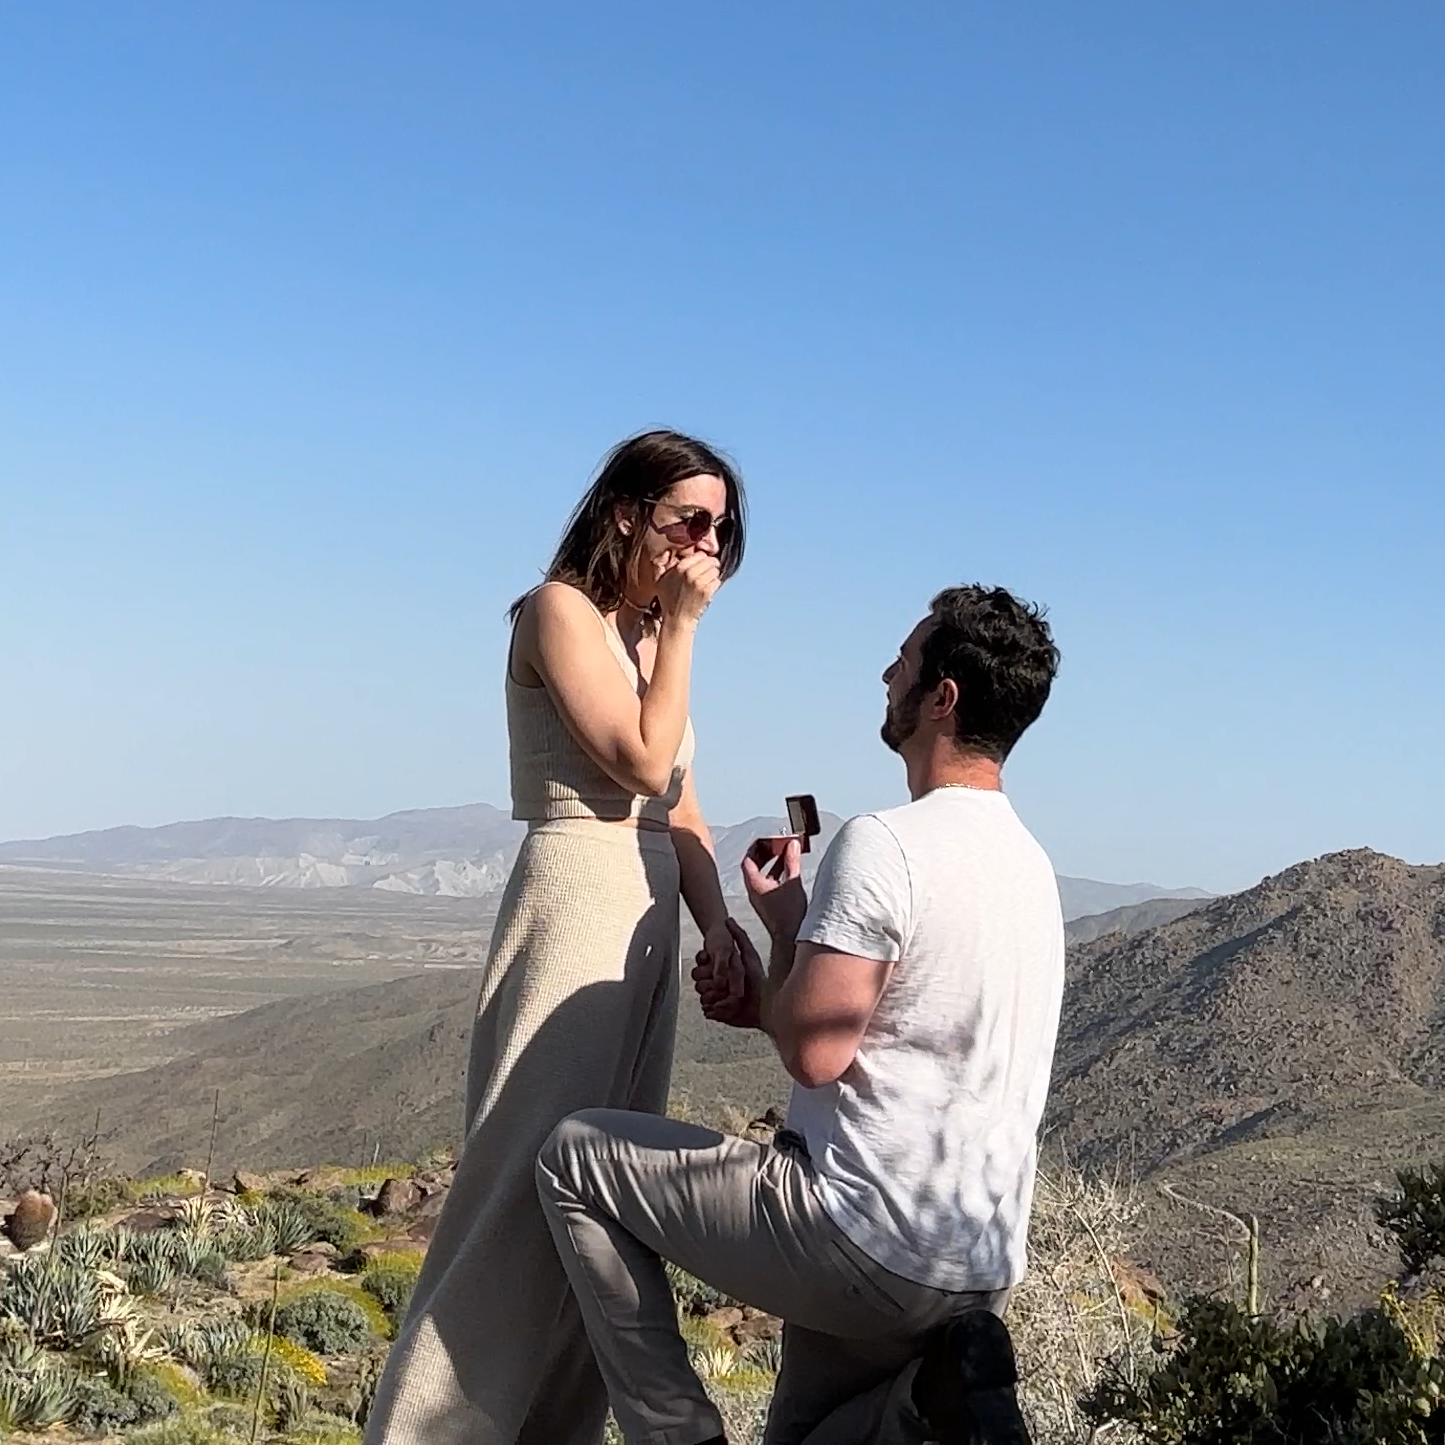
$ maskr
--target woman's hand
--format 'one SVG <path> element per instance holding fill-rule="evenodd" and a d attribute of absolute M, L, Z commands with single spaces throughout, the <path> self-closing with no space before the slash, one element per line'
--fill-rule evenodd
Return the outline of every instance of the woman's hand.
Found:
<path fill-rule="evenodd" d="M 761 960 L 746 933 L 736 921 L 729 919 L 722 925 L 709 931 L 704 947 L 697 955 L 692 975 L 704 1016 L 711 1021 L 742 1028 L 759 1028 L 761 999 L 765 975 Z M 727 934 L 725 946 L 720 935 Z"/>
<path fill-rule="evenodd" d="M 697 623 L 721 584 L 720 562 L 717 558 L 701 552 L 670 561 L 660 572 L 657 581 L 657 594 L 664 620 Z"/>

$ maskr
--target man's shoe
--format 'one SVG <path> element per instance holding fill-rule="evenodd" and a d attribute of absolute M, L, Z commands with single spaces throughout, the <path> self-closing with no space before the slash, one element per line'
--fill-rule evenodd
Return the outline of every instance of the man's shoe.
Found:
<path fill-rule="evenodd" d="M 940 1445 L 1030 1445 L 1030 1437 L 1016 1399 L 1017 1368 L 1010 1336 L 1003 1322 L 993 1313 L 980 1309 L 967 1312 L 943 1327 L 926 1349 L 912 1387 L 913 1402 L 932 1437 Z"/>

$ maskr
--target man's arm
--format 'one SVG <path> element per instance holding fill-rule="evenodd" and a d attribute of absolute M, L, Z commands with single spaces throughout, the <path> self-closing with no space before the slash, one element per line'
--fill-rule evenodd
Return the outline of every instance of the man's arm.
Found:
<path fill-rule="evenodd" d="M 831 930 L 839 936 L 830 942 L 796 941 L 809 907 L 801 876 L 801 854 L 796 844 L 790 844 L 776 864 L 761 868 L 751 857 L 742 865 L 750 900 L 772 939 L 766 977 L 754 950 L 740 939 L 747 981 L 735 1015 L 724 1008 L 709 1016 L 762 1028 L 772 1038 L 791 1077 L 806 1087 L 819 1087 L 838 1080 L 851 1064 L 892 972 L 898 926 L 878 897 L 877 879 L 868 876 L 869 855 L 858 852 L 859 824 L 855 821 L 829 852 L 819 876 L 823 917 L 834 919 Z M 888 956 L 870 958 L 836 945 L 857 939 L 866 951 Z M 848 899 L 841 921 L 830 899 L 835 892 Z"/>
<path fill-rule="evenodd" d="M 790 1076 L 805 1087 L 816 1088 L 838 1081 L 852 1064 L 867 1027 L 891 975 L 893 964 L 858 957 L 810 943 L 775 935 L 772 942 L 768 973 L 759 1006 L 760 1025 L 771 1037 Z"/>

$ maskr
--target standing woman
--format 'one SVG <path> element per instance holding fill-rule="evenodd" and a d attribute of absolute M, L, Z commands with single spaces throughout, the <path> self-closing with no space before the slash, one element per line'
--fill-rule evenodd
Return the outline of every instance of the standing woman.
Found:
<path fill-rule="evenodd" d="M 514 816 L 529 824 L 497 918 L 470 1045 L 466 1145 L 398 1340 L 392 1351 L 367 1426 L 367 1445 L 599 1445 L 607 1396 L 534 1189 L 534 1157 L 552 1128 L 568 1114 L 587 1107 L 666 1110 L 679 987 L 679 897 L 687 903 L 715 968 L 728 967 L 734 949 L 708 832 L 693 787 L 689 694 L 694 634 L 709 600 L 743 560 L 745 507 L 741 481 L 727 461 L 702 443 L 674 432 L 655 430 L 619 444 L 574 512 L 542 585 L 514 603 L 506 691 Z"/>

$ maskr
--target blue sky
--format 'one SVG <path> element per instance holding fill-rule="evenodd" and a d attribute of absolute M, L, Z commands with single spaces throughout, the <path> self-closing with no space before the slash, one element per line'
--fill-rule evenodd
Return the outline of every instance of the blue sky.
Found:
<path fill-rule="evenodd" d="M 1440 564 L 1445 417 L 1445 10 L 1438 5 L 529 5 L 259 3 L 245 8 L 56 0 L 0 14 L 0 838 L 226 813 L 354 815 L 507 796 L 500 690 L 506 603 L 534 579 L 598 456 L 622 434 L 661 423 L 698 431 L 734 454 L 749 482 L 755 527 L 747 563 L 704 621 L 694 710 L 703 801 L 720 822 L 776 809 L 796 789 L 845 814 L 902 800 L 901 770 L 877 741 L 883 667 L 936 588 L 961 580 L 1000 582 L 1047 604 L 1066 659 L 1053 701 L 1007 772 L 1016 803 L 1066 873 L 1232 889 L 1314 853 L 1365 844 L 1424 862 L 1445 857 L 1445 569 Z"/>

